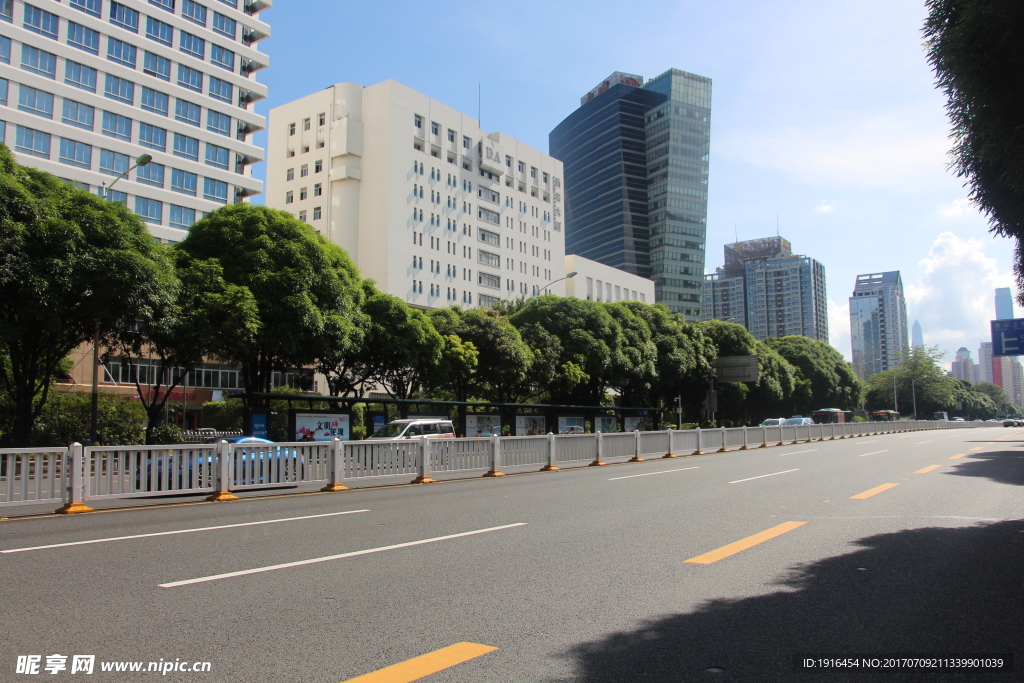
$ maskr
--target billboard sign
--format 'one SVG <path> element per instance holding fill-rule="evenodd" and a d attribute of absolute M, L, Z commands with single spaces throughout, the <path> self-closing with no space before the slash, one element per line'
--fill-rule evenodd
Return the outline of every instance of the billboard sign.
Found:
<path fill-rule="evenodd" d="M 1024 355 L 1024 319 L 991 320 L 992 350 L 993 357 L 1014 356 Z"/>
<path fill-rule="evenodd" d="M 717 382 L 757 382 L 759 377 L 758 357 L 755 355 L 743 356 L 719 357 L 715 363 L 716 377 Z"/>
<path fill-rule="evenodd" d="M 595 419 L 595 430 L 604 433 L 613 433 L 618 431 L 618 421 L 616 416 L 597 416 Z"/>
<path fill-rule="evenodd" d="M 351 439 L 350 423 L 351 417 L 349 413 L 318 411 L 294 411 L 294 426 L 293 431 L 294 441 L 329 441 L 335 438 L 346 441 Z"/>
<path fill-rule="evenodd" d="M 488 437 L 494 435 L 500 436 L 502 428 L 500 419 L 500 415 L 491 413 L 483 414 L 467 414 L 466 419 L 467 437 Z"/>
<path fill-rule="evenodd" d="M 525 436 L 542 435 L 546 433 L 545 426 L 546 425 L 545 416 L 541 415 L 516 415 L 516 430 L 515 432 L 517 436 Z"/>

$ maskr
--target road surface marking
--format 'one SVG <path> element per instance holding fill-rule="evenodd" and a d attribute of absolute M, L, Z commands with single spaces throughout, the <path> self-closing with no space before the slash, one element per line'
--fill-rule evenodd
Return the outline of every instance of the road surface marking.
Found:
<path fill-rule="evenodd" d="M 986 442 L 985 446 L 986 445 L 992 445 L 995 443 L 993 442 Z"/>
<path fill-rule="evenodd" d="M 919 445 L 929 443 L 932 441 L 930 440 L 922 442 L 918 442 L 914 445 Z"/>
<path fill-rule="evenodd" d="M 271 571 L 330 561 L 420 545 L 523 526 L 527 523 L 515 523 L 500 526 L 397 544 L 328 556 L 237 571 L 185 580 L 158 584 L 163 588 L 170 588 Z"/>
<path fill-rule="evenodd" d="M 899 485 L 898 483 L 887 483 L 851 497 L 851 499 L 865 499 L 892 488 Z"/>
<path fill-rule="evenodd" d="M 959 454 L 951 457 L 948 459 L 958 459 L 966 456 L 967 455 L 965 452 L 964 454 Z"/>
<path fill-rule="evenodd" d="M 859 457 L 864 457 L 870 455 L 888 452 L 887 450 L 883 450 L 864 454 L 860 454 Z"/>
<path fill-rule="evenodd" d="M 649 476 L 667 473 L 697 469 L 700 467 L 688 467 L 686 468 L 676 469 L 656 472 L 618 477 L 607 479 L 610 481 L 631 478 Z"/>
<path fill-rule="evenodd" d="M 799 468 L 765 475 L 764 475 L 733 481 L 727 482 L 730 484 L 739 483 L 753 480 L 777 475 L 780 474 L 792 472 L 799 471 Z"/>
<path fill-rule="evenodd" d="M 870 440 L 868 441 L 863 441 L 857 442 L 860 444 L 864 444 L 877 442 L 877 440 Z"/>
<path fill-rule="evenodd" d="M 707 565 L 745 550 L 797 528 L 807 523 L 802 521 L 789 521 L 772 528 L 687 560 L 683 563 L 689 563 Z"/>
<path fill-rule="evenodd" d="M 932 471 L 941 467 L 941 465 L 932 465 L 918 470 L 914 473 L 927 473 Z"/>
<path fill-rule="evenodd" d="M 352 679 L 347 679 L 346 683 L 409 683 L 498 649 L 496 647 L 466 642 L 461 642 L 387 667 Z"/>
<path fill-rule="evenodd" d="M 982 450 L 983 448 L 983 446 L 979 446 L 977 447 L 972 448 L 969 450 L 975 451 Z"/>
<path fill-rule="evenodd" d="M 783 453 L 776 454 L 780 456 L 795 454 L 798 454 L 810 452 L 815 452 L 819 449 L 809 449 L 807 450 L 793 452 Z"/>
<path fill-rule="evenodd" d="M 61 543 L 34 547 L 28 547 L 0 550 L 0 553 L 13 553 L 55 548 L 143 538 L 225 529 L 310 519 L 367 512 L 371 511 L 366 509 L 319 514 L 297 517 L 276 519 L 234 524 L 161 532 L 95 539 L 82 541 Z"/>

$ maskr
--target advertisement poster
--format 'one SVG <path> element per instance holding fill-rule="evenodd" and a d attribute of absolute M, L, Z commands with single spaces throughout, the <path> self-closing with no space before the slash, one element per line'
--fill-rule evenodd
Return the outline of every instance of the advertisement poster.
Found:
<path fill-rule="evenodd" d="M 562 434 L 575 433 L 581 434 L 584 433 L 585 421 L 583 416 L 558 416 L 558 433 Z"/>
<path fill-rule="evenodd" d="M 538 435 L 542 435 L 546 433 L 545 428 L 545 417 L 538 415 L 516 415 L 516 436 Z"/>
<path fill-rule="evenodd" d="M 295 412 L 295 441 L 328 441 L 338 438 L 345 441 L 350 440 L 350 415 L 337 413 Z"/>
<path fill-rule="evenodd" d="M 501 429 L 500 416 L 496 414 L 470 414 L 466 415 L 467 427 L 466 437 L 488 437 L 494 435 L 501 435 Z"/>
<path fill-rule="evenodd" d="M 646 418 L 641 416 L 628 416 L 624 418 L 625 424 L 625 430 L 628 432 L 639 430 L 643 431 Z"/>
<path fill-rule="evenodd" d="M 386 413 L 378 412 L 367 412 L 364 418 L 368 426 L 368 435 L 372 435 L 378 430 L 386 425 L 388 421 Z"/>
<path fill-rule="evenodd" d="M 595 419 L 596 431 L 599 431 L 603 433 L 613 433 L 618 431 L 618 427 L 617 418 L 614 416 L 597 416 Z"/>
<path fill-rule="evenodd" d="M 268 430 L 268 416 L 266 412 L 252 412 L 250 415 L 250 435 L 254 437 L 263 438 L 267 438 Z"/>

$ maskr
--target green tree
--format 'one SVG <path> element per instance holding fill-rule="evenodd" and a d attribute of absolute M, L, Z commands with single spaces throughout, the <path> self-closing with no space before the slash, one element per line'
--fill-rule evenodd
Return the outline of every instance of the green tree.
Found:
<path fill-rule="evenodd" d="M 839 408 L 843 410 L 859 409 L 863 400 L 862 384 L 852 367 L 839 352 L 826 342 L 799 335 L 789 335 L 784 337 L 768 339 L 765 343 L 798 370 L 796 391 L 793 398 L 794 413 L 808 415 L 814 410 L 822 408 Z"/>
<path fill-rule="evenodd" d="M 219 262 L 225 283 L 240 288 L 239 296 L 250 296 L 258 320 L 254 325 L 224 328 L 218 357 L 239 363 L 246 389 L 251 392 L 269 392 L 273 372 L 313 366 L 339 347 L 350 343 L 359 318 L 359 307 L 363 294 L 358 270 L 345 251 L 325 239 L 310 226 L 286 212 L 249 204 L 237 204 L 218 209 L 194 224 L 179 248 L 195 260 Z"/>
<path fill-rule="evenodd" d="M 934 347 L 915 347 L 906 350 L 899 358 L 899 364 L 895 370 L 879 372 L 869 378 L 865 398 L 865 409 L 870 410 L 885 410 L 894 409 L 904 416 L 913 414 L 916 401 L 917 415 L 923 419 L 930 418 L 933 412 L 956 409 L 958 388 L 957 381 L 947 377 L 940 365 L 942 354 Z M 894 383 L 898 407 L 893 409 Z"/>
<path fill-rule="evenodd" d="M 989 417 L 994 417 L 1006 415 L 1017 415 L 1021 412 L 1013 403 L 1002 387 L 990 382 L 980 382 L 973 385 L 973 389 L 977 392 L 985 394 L 992 400 L 996 414 Z"/>
<path fill-rule="evenodd" d="M 15 411 L 9 441 L 18 446 L 29 446 L 34 424 L 49 397 L 49 389 L 57 367 L 74 349 L 94 339 L 98 327 L 103 343 L 114 343 L 116 331 L 149 314 L 173 284 L 172 268 L 162 256 L 144 224 L 122 204 L 106 202 L 45 172 L 17 164 L 6 146 L 0 143 L 0 349 L 9 360 L 0 366 L 0 393 L 6 394 Z"/>
<path fill-rule="evenodd" d="M 55 392 L 44 407 L 35 425 L 34 441 L 41 445 L 54 446 L 66 446 L 74 442 L 84 442 L 89 438 L 91 426 L 91 394 L 82 392 Z M 97 429 L 99 442 L 106 446 L 142 444 L 144 440 L 145 410 L 132 398 L 99 393 L 97 407 Z"/>
<path fill-rule="evenodd" d="M 989 218 L 991 230 L 999 235 L 1015 237 L 1017 241 L 1015 265 L 1020 301 L 1024 302 L 1024 255 L 1021 240 L 1024 235 L 1024 99 L 1020 96 L 1024 88 L 1024 17 L 1019 0 L 927 0 L 928 16 L 923 29 L 929 61 L 935 70 L 937 84 L 945 92 L 954 141 L 952 169 L 970 186 L 972 200 Z"/>

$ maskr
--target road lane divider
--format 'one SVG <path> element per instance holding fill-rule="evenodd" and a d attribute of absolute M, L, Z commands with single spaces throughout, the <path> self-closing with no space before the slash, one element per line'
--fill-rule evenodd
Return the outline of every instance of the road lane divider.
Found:
<path fill-rule="evenodd" d="M 965 453 L 963 453 L 951 457 L 948 459 L 959 459 L 964 457 L 968 454 Z"/>
<path fill-rule="evenodd" d="M 348 679 L 343 683 L 409 683 L 499 649 L 492 646 L 466 642 L 461 642 L 387 667 L 352 679 Z"/>
<path fill-rule="evenodd" d="M 869 498 L 879 493 L 883 492 L 899 485 L 898 483 L 887 483 L 850 497 L 850 499 L 856 499 L 860 500 Z"/>
<path fill-rule="evenodd" d="M 707 565 L 743 551 L 807 524 L 803 521 L 788 521 L 782 524 L 698 556 L 684 561 L 684 563 Z"/>
<path fill-rule="evenodd" d="M 612 481 L 632 478 L 649 476 L 674 472 L 698 469 L 700 467 L 688 467 L 686 468 L 675 469 L 656 472 L 610 478 L 608 481 Z"/>
<path fill-rule="evenodd" d="M 941 467 L 941 465 L 933 465 L 921 469 L 914 472 L 921 474 L 930 472 Z"/>
<path fill-rule="evenodd" d="M 886 452 L 888 452 L 888 450 L 882 450 L 880 451 L 873 452 L 869 453 L 861 454 L 857 457 L 864 457 L 870 455 L 878 454 Z"/>
<path fill-rule="evenodd" d="M 744 482 L 762 478 L 769 477 L 792 472 L 799 471 L 799 468 L 769 474 L 752 477 L 744 479 L 727 482 L 729 484 L 741 483 Z"/>
<path fill-rule="evenodd" d="M 799 454 L 811 452 L 815 452 L 819 449 L 810 449 L 806 450 L 798 451 L 794 452 L 782 453 L 777 454 L 777 455 L 782 456 L 795 454 Z"/>
<path fill-rule="evenodd" d="M 933 442 L 930 440 L 926 440 L 928 441 L 918 442 L 914 445 L 920 445 Z"/>
<path fill-rule="evenodd" d="M 975 447 L 970 449 L 972 451 L 974 451 L 983 450 L 984 446 L 979 446 Z"/>
<path fill-rule="evenodd" d="M 525 526 L 527 523 L 515 523 L 506 525 L 481 529 L 397 544 L 328 556 L 266 566 L 185 580 L 170 582 L 157 585 L 162 588 L 171 588 L 272 571 L 331 561 L 421 545 L 518 527 Z"/>
<path fill-rule="evenodd" d="M 0 554 L 4 554 L 92 544 L 135 539 L 209 531 L 278 523 L 368 512 L 368 509 L 355 510 L 294 517 L 224 525 L 159 532 L 87 540 L 28 547 L 0 550 Z"/>

